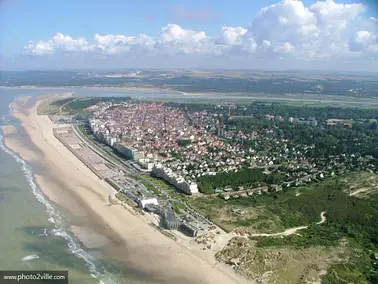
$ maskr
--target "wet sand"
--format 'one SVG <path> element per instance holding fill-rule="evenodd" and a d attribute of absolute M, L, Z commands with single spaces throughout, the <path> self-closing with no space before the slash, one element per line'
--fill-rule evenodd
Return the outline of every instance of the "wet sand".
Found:
<path fill-rule="evenodd" d="M 65 208 L 73 217 L 73 226 L 70 230 L 86 245 L 100 247 L 111 257 L 124 263 L 128 270 L 132 269 L 135 275 L 139 275 L 141 279 L 149 279 L 144 283 L 180 283 L 185 284 L 210 283 L 252 283 L 223 265 L 214 265 L 214 261 L 209 261 L 209 251 L 201 255 L 199 248 L 190 250 L 183 245 L 163 235 L 151 227 L 147 221 L 149 216 L 145 217 L 146 221 L 132 214 L 120 205 L 110 205 L 108 197 L 115 193 L 114 189 L 95 175 L 64 146 L 53 136 L 52 130 L 54 126 L 47 116 L 37 115 L 37 107 L 42 102 L 41 98 L 32 107 L 25 98 L 16 102 L 13 109 L 13 115 L 21 120 L 23 126 L 31 141 L 40 151 L 36 153 L 12 139 L 5 138 L 6 145 L 21 156 L 24 160 L 35 162 L 43 169 L 43 173 L 37 176 L 36 180 L 44 193 L 50 200 Z"/>

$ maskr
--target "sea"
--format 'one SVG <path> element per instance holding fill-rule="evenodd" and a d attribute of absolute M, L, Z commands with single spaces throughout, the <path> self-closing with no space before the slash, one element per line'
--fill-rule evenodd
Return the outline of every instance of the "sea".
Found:
<path fill-rule="evenodd" d="M 69 270 L 69 284 L 102 283 L 106 284 L 117 283 L 152 283 L 151 281 L 134 276 L 128 268 L 104 258 L 100 254 L 84 247 L 68 230 L 71 221 L 69 214 L 51 202 L 44 196 L 33 178 L 33 173 L 39 171 L 37 165 L 28 164 L 4 145 L 3 140 L 3 135 L 0 130 L 0 243 L 0 269 L 5 270 Z M 150 91 L 146 92 L 124 90 L 77 88 L 59 88 L 55 89 L 41 88 L 28 89 L 22 88 L 0 88 L 0 124 L 11 124 L 17 128 L 17 138 L 22 139 L 24 143 L 32 143 L 22 129 L 18 120 L 10 115 L 13 103 L 18 96 L 31 96 L 35 98 L 40 95 L 72 92 L 76 96 L 130 96 L 141 99 L 151 99 L 162 97 L 174 99 L 183 95 L 179 93 L 166 93 Z"/>

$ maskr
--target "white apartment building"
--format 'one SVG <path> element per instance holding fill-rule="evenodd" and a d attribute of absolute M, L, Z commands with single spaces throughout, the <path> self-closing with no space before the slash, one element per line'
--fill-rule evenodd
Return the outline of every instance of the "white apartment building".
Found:
<path fill-rule="evenodd" d="M 161 164 L 160 163 L 153 166 L 152 173 L 157 176 L 161 178 L 170 184 L 174 186 L 183 192 L 187 194 L 193 194 L 198 193 L 198 185 L 194 182 L 190 182 L 186 181 L 183 177 L 179 176 L 175 173 L 169 168 L 165 167 Z"/>

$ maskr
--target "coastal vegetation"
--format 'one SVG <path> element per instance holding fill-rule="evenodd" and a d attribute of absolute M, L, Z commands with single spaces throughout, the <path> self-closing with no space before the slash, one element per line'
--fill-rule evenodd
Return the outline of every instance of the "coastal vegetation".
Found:
<path fill-rule="evenodd" d="M 86 119 L 87 117 L 85 114 L 87 113 L 86 108 L 95 105 L 100 102 L 116 102 L 114 103 L 125 101 L 131 98 L 129 97 L 123 96 L 121 97 L 87 97 L 83 98 L 73 97 L 63 98 L 45 101 L 44 103 L 39 106 L 38 110 L 38 114 L 45 115 L 76 115 L 76 118 Z"/>
<path fill-rule="evenodd" d="M 344 259 L 346 259 L 350 256 L 351 252 L 348 246 L 343 244 L 331 247 L 314 246 L 306 248 L 300 250 L 289 247 L 267 247 L 261 248 L 255 246 L 254 241 L 241 237 L 234 237 L 226 246 L 222 251 L 216 254 L 216 258 L 221 261 L 233 266 L 237 272 L 249 278 L 253 279 L 258 283 L 296 284 L 315 283 L 326 283 L 322 277 L 325 273 L 330 273 L 330 267 Z M 344 282 L 347 283 L 367 283 L 365 282 Z M 340 282 L 332 282 L 336 284 Z"/>
<path fill-rule="evenodd" d="M 204 175 L 198 179 L 200 191 L 205 194 L 211 194 L 215 193 L 215 189 L 219 187 L 223 188 L 227 186 L 232 186 L 233 190 L 237 190 L 239 186 L 250 186 L 263 183 L 270 184 L 279 184 L 283 182 L 283 178 L 279 173 L 266 174 L 260 169 L 256 168 L 252 169 L 250 168 L 246 168 L 235 172 L 225 172 L 219 173 L 215 175 Z"/>
<path fill-rule="evenodd" d="M 238 231 L 247 233 L 254 247 L 263 250 L 268 250 L 284 248 L 294 250 L 305 250 L 317 247 L 338 248 L 343 242 L 349 252 L 348 257 L 329 265 L 328 272 L 323 278 L 323 283 L 340 283 L 340 278 L 351 283 L 377 283 L 377 261 L 375 257 L 378 253 L 378 196 L 375 183 L 371 183 L 373 190 L 369 192 L 369 198 L 361 198 L 350 194 L 350 190 L 360 187 L 357 183 L 362 181 L 358 176 L 370 177 L 376 181 L 375 174 L 361 173 L 355 173 L 353 179 L 348 179 L 348 176 L 325 180 L 319 183 L 297 188 L 290 188 L 283 191 L 253 197 L 233 199 L 226 201 L 219 198 L 213 199 L 205 197 L 194 200 L 191 205 L 210 217 L 215 218 L 225 227 L 234 228 Z M 252 236 L 255 231 L 270 233 L 281 231 L 285 228 L 289 228 L 308 225 L 307 229 L 302 230 L 297 233 L 282 237 Z M 318 225 L 320 212 L 326 212 L 326 222 Z M 236 209 L 244 213 L 226 218 Z M 266 227 L 261 226 L 262 222 L 274 224 Z M 218 210 L 214 216 L 214 207 Z"/>
<path fill-rule="evenodd" d="M 66 98 L 56 99 L 43 101 L 39 106 L 37 110 L 38 114 L 51 115 L 56 115 L 60 113 L 61 113 L 61 108 L 63 105 L 68 103 L 75 99 L 74 97 L 70 97 Z"/>
<path fill-rule="evenodd" d="M 252 115 L 256 118 L 265 118 L 266 113 L 274 114 L 275 116 L 290 117 L 314 117 L 321 121 L 329 119 L 346 119 L 350 121 L 357 121 L 361 119 L 369 119 L 373 117 L 377 118 L 377 108 L 372 108 L 348 107 L 350 108 L 328 105 L 326 104 L 321 107 L 308 105 L 304 107 L 300 107 L 293 105 L 284 104 L 276 102 L 268 102 L 256 101 L 246 106 L 243 106 L 231 109 L 231 115 Z"/>
<path fill-rule="evenodd" d="M 113 102 L 115 103 L 125 101 L 131 98 L 129 97 L 121 96 L 123 97 L 97 97 L 79 98 L 70 102 L 69 103 L 64 105 L 63 110 L 66 113 L 70 115 L 74 115 L 79 113 L 83 111 L 87 108 L 91 106 L 95 105 L 100 102 Z"/>

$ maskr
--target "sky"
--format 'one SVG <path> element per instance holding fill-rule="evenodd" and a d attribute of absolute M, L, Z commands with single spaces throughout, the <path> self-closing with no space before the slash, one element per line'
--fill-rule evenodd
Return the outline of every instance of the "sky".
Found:
<path fill-rule="evenodd" d="M 167 68 L 204 68 L 288 70 L 292 69 L 378 72 L 378 0 L 327 0 L 323 1 L 299 0 L 149 0 L 68 0 L 62 1 L 40 0 L 0 0 L 0 70 L 71 69 Z"/>

